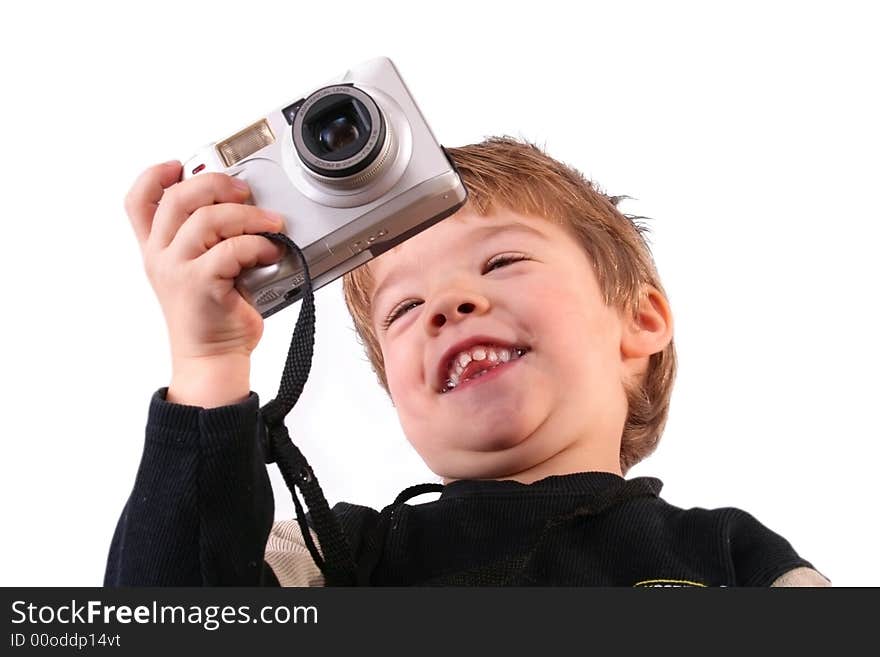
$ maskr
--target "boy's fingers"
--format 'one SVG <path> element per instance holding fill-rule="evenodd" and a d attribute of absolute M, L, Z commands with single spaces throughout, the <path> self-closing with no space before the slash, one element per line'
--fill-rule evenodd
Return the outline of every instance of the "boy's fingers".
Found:
<path fill-rule="evenodd" d="M 225 174 L 217 173 L 204 173 L 179 183 L 164 192 L 154 219 L 149 239 L 152 246 L 161 249 L 166 248 L 172 241 L 177 232 L 191 214 L 201 207 L 221 203 L 241 203 L 251 195 L 246 184 Z"/>
<path fill-rule="evenodd" d="M 236 277 L 244 270 L 260 265 L 267 265 L 279 262 L 285 251 L 284 247 L 276 244 L 267 238 L 257 235 L 240 235 L 221 241 L 196 260 L 205 276 L 217 279 L 232 279 Z"/>
<path fill-rule="evenodd" d="M 167 188 L 175 184 L 180 178 L 182 164 L 178 161 L 171 161 L 165 163 L 152 166 L 140 174 L 125 197 L 124 204 L 126 213 L 129 217 L 138 241 L 142 247 L 150 235 L 154 216 L 158 207 L 158 203 Z"/>
<path fill-rule="evenodd" d="M 174 250 L 176 259 L 191 260 L 199 257 L 222 240 L 237 236 L 262 232 L 277 232 L 283 229 L 283 219 L 273 218 L 262 209 L 252 206 L 233 203 L 221 203 L 197 209 L 177 232 L 169 248 Z"/>

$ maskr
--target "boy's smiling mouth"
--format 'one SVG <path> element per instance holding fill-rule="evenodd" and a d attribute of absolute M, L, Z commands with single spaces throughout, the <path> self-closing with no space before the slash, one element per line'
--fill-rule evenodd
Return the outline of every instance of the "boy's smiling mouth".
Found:
<path fill-rule="evenodd" d="M 451 381 L 441 390 L 441 394 L 455 392 L 461 389 L 466 389 L 474 385 L 496 378 L 514 366 L 529 350 L 517 350 L 518 355 L 512 357 L 507 361 L 499 361 L 494 364 L 489 364 L 488 367 L 481 367 L 472 371 L 476 372 L 461 379 L 461 382 L 453 386 Z"/>
<path fill-rule="evenodd" d="M 435 387 L 441 395 L 463 386 L 472 381 L 489 376 L 489 372 L 496 370 L 506 370 L 515 361 L 532 349 L 526 346 L 519 346 L 483 336 L 475 336 L 454 345 L 449 349 L 439 363 Z"/>

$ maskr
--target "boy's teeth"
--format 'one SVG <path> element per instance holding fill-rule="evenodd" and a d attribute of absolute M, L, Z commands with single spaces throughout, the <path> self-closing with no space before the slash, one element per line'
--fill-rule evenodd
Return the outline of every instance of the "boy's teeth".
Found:
<path fill-rule="evenodd" d="M 449 377 L 444 388 L 441 392 L 447 392 L 460 384 L 462 374 L 472 360 L 479 361 L 486 360 L 493 365 L 478 372 L 464 380 L 476 378 L 498 365 L 506 363 L 522 356 L 528 350 L 521 348 L 506 349 L 508 348 L 476 347 L 469 352 L 463 352 L 454 359 L 450 368 Z"/>

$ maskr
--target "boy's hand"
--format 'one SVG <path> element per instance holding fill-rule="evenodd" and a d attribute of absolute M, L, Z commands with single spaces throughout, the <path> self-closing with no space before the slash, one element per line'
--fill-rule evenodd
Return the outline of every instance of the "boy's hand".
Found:
<path fill-rule="evenodd" d="M 182 165 L 175 161 L 150 167 L 142 173 L 126 196 L 125 207 L 139 242 L 146 274 L 158 298 L 167 324 L 172 355 L 173 379 L 166 398 L 170 401 L 210 407 L 240 401 L 249 394 L 249 357 L 263 334 L 263 318 L 235 289 L 234 280 L 244 269 L 278 262 L 284 254 L 285 248 L 253 233 L 282 231 L 284 225 L 281 216 L 243 203 L 251 196 L 246 184 L 222 173 L 205 173 L 179 183 Z"/>

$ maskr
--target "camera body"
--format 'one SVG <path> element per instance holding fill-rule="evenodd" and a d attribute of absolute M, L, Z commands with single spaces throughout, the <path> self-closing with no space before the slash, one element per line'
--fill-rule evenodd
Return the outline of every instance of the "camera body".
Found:
<path fill-rule="evenodd" d="M 221 172 L 247 181 L 255 205 L 281 213 L 285 221 L 284 233 L 303 251 L 315 291 L 457 211 L 465 202 L 468 195 L 449 155 L 439 145 L 391 59 L 383 57 L 370 60 L 269 113 L 265 117 L 225 139 L 207 145 L 184 163 L 183 179 L 209 171 Z M 304 272 L 296 253 L 287 253 L 278 263 L 245 270 L 236 278 L 236 289 L 266 318 L 302 298 Z"/>

